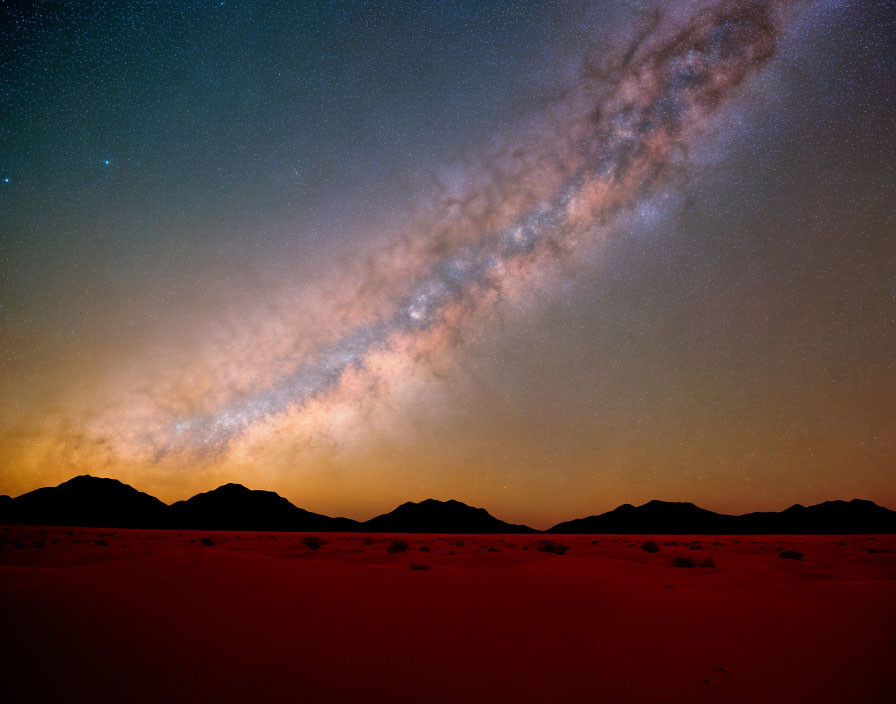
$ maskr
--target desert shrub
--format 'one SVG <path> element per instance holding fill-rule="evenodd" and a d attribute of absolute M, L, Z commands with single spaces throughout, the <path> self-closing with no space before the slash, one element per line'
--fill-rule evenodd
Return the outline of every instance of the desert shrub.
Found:
<path fill-rule="evenodd" d="M 499 549 L 494 547 L 489 547 L 488 550 L 488 552 L 499 552 Z"/>
<path fill-rule="evenodd" d="M 564 554 L 569 550 L 569 546 L 549 540 L 540 541 L 539 551 L 560 555 Z"/>
<path fill-rule="evenodd" d="M 307 547 L 312 550 L 318 550 L 324 545 L 329 542 L 317 536 L 307 536 L 300 542 Z"/>
<path fill-rule="evenodd" d="M 695 544 L 690 546 L 689 545 L 689 550 L 702 550 L 704 546 Z"/>
<path fill-rule="evenodd" d="M 681 557 L 675 557 L 673 563 L 674 567 L 687 568 L 692 568 L 696 567 L 696 562 L 692 559 Z"/>
<path fill-rule="evenodd" d="M 204 537 L 201 539 L 201 543 L 206 546 L 211 546 L 215 545 L 215 541 L 208 537 Z"/>
<path fill-rule="evenodd" d="M 368 546 L 370 546 L 374 544 L 374 540 L 370 538 L 365 538 L 363 541 L 363 545 Z"/>
<path fill-rule="evenodd" d="M 411 562 L 409 566 L 410 570 L 417 571 L 428 570 L 430 569 L 428 565 L 421 563 L 415 563 Z"/>
<path fill-rule="evenodd" d="M 641 545 L 640 548 L 642 550 L 649 553 L 654 553 L 659 551 L 660 549 L 656 542 L 652 541 L 647 541 Z"/>
<path fill-rule="evenodd" d="M 428 545 L 424 545 L 420 547 L 420 549 L 421 551 L 428 552 L 430 551 L 430 547 Z"/>
<path fill-rule="evenodd" d="M 459 540 L 455 542 L 455 545 L 458 547 L 463 547 L 464 545 L 464 541 L 460 540 Z"/>
<path fill-rule="evenodd" d="M 98 546 L 107 546 L 110 544 L 104 540 L 96 540 L 95 539 L 94 544 Z"/>
<path fill-rule="evenodd" d="M 699 566 L 705 568 L 715 568 L 716 564 L 714 558 L 710 557 L 699 562 Z"/>
<path fill-rule="evenodd" d="M 403 540 L 393 540 L 387 548 L 387 553 L 393 553 L 404 552 L 408 550 L 409 545 L 407 541 Z"/>
<path fill-rule="evenodd" d="M 803 560 L 804 554 L 800 552 L 791 550 L 785 550 L 780 552 L 778 556 L 779 558 L 799 560 Z"/>

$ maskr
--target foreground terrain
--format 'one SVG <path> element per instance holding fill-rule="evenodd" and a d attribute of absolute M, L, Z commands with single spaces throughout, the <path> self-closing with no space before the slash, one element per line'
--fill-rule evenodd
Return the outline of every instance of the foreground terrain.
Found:
<path fill-rule="evenodd" d="M 5 526 L 0 527 L 0 599 L 4 645 L 0 667 L 5 701 L 13 702 L 236 702 L 240 701 L 293 702 L 896 702 L 891 658 L 896 650 L 896 536 L 731 536 L 451 535 L 242 533 Z"/>

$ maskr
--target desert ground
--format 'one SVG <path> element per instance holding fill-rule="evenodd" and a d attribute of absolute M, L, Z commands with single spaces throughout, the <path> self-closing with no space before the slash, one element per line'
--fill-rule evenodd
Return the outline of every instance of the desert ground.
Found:
<path fill-rule="evenodd" d="M 8 702 L 688 702 L 896 702 L 896 536 L 709 536 L 403 535 L 204 532 L 0 526 L 0 599 L 3 627 L 2 686 Z"/>

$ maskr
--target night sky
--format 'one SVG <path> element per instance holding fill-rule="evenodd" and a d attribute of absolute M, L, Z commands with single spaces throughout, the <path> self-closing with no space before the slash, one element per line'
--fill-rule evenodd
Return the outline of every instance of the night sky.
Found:
<path fill-rule="evenodd" d="M 896 507 L 896 10 L 890 2 L 743 0 L 695 2 L 259 2 L 83 2 L 0 4 L 0 493 L 16 494 L 86 473 L 120 479 L 170 502 L 230 481 L 279 492 L 305 509 L 366 519 L 407 500 L 455 498 L 537 527 L 650 499 L 689 500 L 716 511 L 741 512 L 858 496 Z"/>

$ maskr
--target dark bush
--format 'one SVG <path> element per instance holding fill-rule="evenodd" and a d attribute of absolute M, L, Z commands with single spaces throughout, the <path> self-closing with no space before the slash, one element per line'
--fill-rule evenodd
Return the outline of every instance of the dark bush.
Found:
<path fill-rule="evenodd" d="M 430 547 L 426 545 L 424 545 L 420 547 L 420 549 L 421 551 L 428 552 L 430 551 Z"/>
<path fill-rule="evenodd" d="M 692 559 L 681 557 L 675 557 L 673 562 L 674 566 L 684 568 L 692 568 L 696 567 L 696 562 Z"/>
<path fill-rule="evenodd" d="M 408 550 L 409 545 L 407 541 L 401 540 L 393 540 L 387 548 L 387 553 L 393 553 L 404 552 Z"/>
<path fill-rule="evenodd" d="M 319 537 L 315 536 L 307 536 L 300 542 L 304 545 L 310 549 L 315 551 L 320 549 L 323 545 L 328 544 L 328 541 Z"/>
<path fill-rule="evenodd" d="M 800 552 L 791 550 L 785 550 L 780 552 L 778 556 L 779 558 L 799 560 L 803 560 L 804 554 Z"/>
<path fill-rule="evenodd" d="M 428 565 L 420 563 L 415 563 L 411 562 L 409 566 L 410 570 L 419 571 L 424 570 L 428 570 L 430 569 Z"/>
<path fill-rule="evenodd" d="M 652 541 L 647 541 L 640 546 L 640 549 L 646 552 L 650 553 L 654 553 L 659 551 L 660 549 L 656 542 Z"/>
<path fill-rule="evenodd" d="M 110 544 L 104 540 L 96 540 L 95 539 L 94 544 L 98 546 L 107 546 Z"/>
<path fill-rule="evenodd" d="M 715 568 L 716 564 L 713 557 L 711 557 L 700 561 L 699 566 L 705 568 Z"/>
<path fill-rule="evenodd" d="M 537 550 L 558 555 L 563 555 L 569 550 L 569 546 L 551 541 L 548 540 L 541 541 Z"/>
<path fill-rule="evenodd" d="M 202 544 L 206 546 L 211 546 L 215 545 L 215 543 L 211 538 L 207 537 L 203 537 L 201 541 Z"/>

